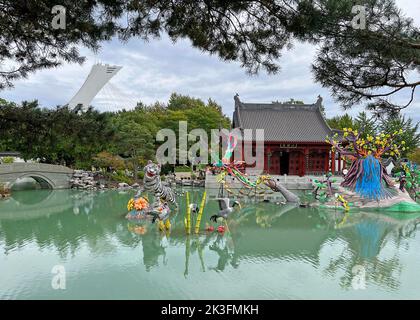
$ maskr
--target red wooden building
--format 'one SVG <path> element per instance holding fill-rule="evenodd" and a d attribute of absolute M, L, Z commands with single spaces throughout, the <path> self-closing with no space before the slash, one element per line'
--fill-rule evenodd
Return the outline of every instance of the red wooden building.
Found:
<path fill-rule="evenodd" d="M 325 142 L 326 137 L 332 133 L 321 111 L 322 100 L 321 96 L 315 104 L 307 104 L 261 103 L 247 103 L 240 101 L 239 96 L 235 95 L 235 110 L 233 116 L 233 127 L 243 129 L 264 129 L 264 170 L 268 173 L 274 175 L 297 175 L 302 176 L 312 174 L 323 174 L 329 171 L 335 172 L 335 161 L 330 161 L 336 157 L 331 151 L 330 145 Z"/>

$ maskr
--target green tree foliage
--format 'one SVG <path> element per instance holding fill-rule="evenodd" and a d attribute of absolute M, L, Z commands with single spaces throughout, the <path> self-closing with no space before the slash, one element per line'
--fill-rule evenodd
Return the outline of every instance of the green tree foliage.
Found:
<path fill-rule="evenodd" d="M 399 168 L 397 166 L 397 171 L 395 175 L 400 183 L 403 183 L 404 188 L 416 202 L 420 195 L 419 189 L 420 183 L 420 170 L 415 166 L 410 165 L 412 164 L 408 164 L 403 163 Z"/>
<path fill-rule="evenodd" d="M 336 116 L 327 120 L 328 125 L 333 129 L 342 130 L 345 128 L 353 128 L 354 126 L 354 122 L 352 117 L 347 114 L 345 114 L 341 116 Z"/>
<path fill-rule="evenodd" d="M 0 163 L 6 164 L 10 164 L 14 163 L 14 158 L 12 157 L 2 157 L 4 158 L 0 158 Z"/>
<path fill-rule="evenodd" d="M 169 100 L 167 108 L 169 110 L 183 110 L 190 109 L 196 107 L 205 107 L 205 103 L 201 100 L 196 98 L 192 98 L 188 96 L 175 93 L 172 93 Z"/>
<path fill-rule="evenodd" d="M 110 153 L 111 152 L 103 151 L 99 153 L 93 158 L 93 165 L 100 168 L 107 168 L 111 167 L 115 170 L 121 170 L 125 168 L 125 163 L 123 159 L 122 158 Z"/>
<path fill-rule="evenodd" d="M 398 111 L 409 105 L 412 101 L 416 87 L 420 84 L 418 80 L 411 81 L 406 78 L 406 74 L 410 71 L 418 71 L 420 60 L 420 54 L 419 29 L 413 25 L 413 21 L 405 16 L 396 6 L 394 0 L 340 1 L 313 1 L 308 10 L 319 15 L 320 19 L 304 32 L 307 36 L 315 41 L 320 40 L 322 45 L 313 65 L 315 79 L 325 86 L 329 87 L 334 97 L 346 108 L 350 108 L 354 105 L 366 101 L 370 110 L 393 112 Z M 354 4 L 364 5 L 366 14 L 366 28 L 353 28 L 349 22 L 355 15 L 351 13 L 351 9 Z M 406 104 L 400 105 L 395 105 L 388 102 L 386 98 L 396 93 L 405 91 L 411 95 Z M 317 3 L 321 3 L 320 8 L 316 9 Z"/>
<path fill-rule="evenodd" d="M 399 145 L 403 140 L 405 145 L 404 150 L 401 150 L 401 156 L 404 157 L 413 152 L 420 146 L 420 134 L 418 133 L 419 123 L 413 123 L 413 120 L 397 114 L 391 116 L 380 118 L 369 116 L 366 112 L 361 112 L 354 118 L 346 114 L 340 116 L 336 116 L 330 119 L 327 119 L 327 122 L 332 129 L 342 130 L 345 128 L 357 129 L 359 132 L 363 132 L 363 136 L 371 135 L 374 136 L 382 132 L 391 134 L 396 131 L 403 130 L 403 134 L 398 136 L 398 141 L 394 142 Z"/>
<path fill-rule="evenodd" d="M 420 165 L 420 148 L 415 148 L 417 149 L 411 150 L 411 151 L 408 155 L 408 159 L 413 162 L 419 165 Z"/>
<path fill-rule="evenodd" d="M 399 141 L 396 141 L 396 144 L 400 144 L 403 140 L 405 143 L 405 150 L 402 150 L 401 156 L 406 157 L 410 153 L 417 149 L 420 145 L 420 135 L 418 132 L 419 127 L 419 123 L 414 124 L 411 118 L 406 118 L 400 115 L 396 115 L 385 119 L 381 122 L 380 126 L 380 130 L 386 133 L 392 133 L 401 129 L 402 128 L 403 134 L 399 136 Z"/>
<path fill-rule="evenodd" d="M 291 98 L 288 100 L 281 103 L 286 104 L 291 104 L 300 105 L 304 105 L 304 102 L 301 100 L 296 100 L 292 98 Z M 277 100 L 276 103 L 278 102 Z"/>
<path fill-rule="evenodd" d="M 330 89 L 333 95 L 346 109 L 358 103 L 367 102 L 372 110 L 398 111 L 411 103 L 420 81 L 406 79 L 407 72 L 418 71 L 420 63 L 419 29 L 396 6 L 394 0 L 295 0 L 279 1 L 275 0 L 259 1 L 190 0 L 170 1 L 165 0 L 149 1 L 128 0 L 110 1 L 106 0 L 86 1 L 62 0 L 58 2 L 67 9 L 65 30 L 51 28 L 52 17 L 51 10 L 57 0 L 34 0 L 30 1 L 0 0 L 0 23 L 2 31 L 0 35 L 0 60 L 2 67 L 0 71 L 0 89 L 12 85 L 13 81 L 39 69 L 55 67 L 64 62 L 82 62 L 84 58 L 77 52 L 77 46 L 81 45 L 96 50 L 102 41 L 117 37 L 124 41 L 134 37 L 146 40 L 157 38 L 166 33 L 174 41 L 187 37 L 193 46 L 205 52 L 218 55 L 224 61 L 238 61 L 249 73 L 256 73 L 263 69 L 270 73 L 279 72 L 278 60 L 284 48 L 291 48 L 295 40 L 310 42 L 320 46 L 312 68 L 316 80 Z M 356 14 L 351 12 L 354 5 L 363 5 L 366 10 L 366 28 L 354 28 L 351 23 Z M 391 95 L 406 90 L 412 95 L 406 105 L 393 105 L 385 99 Z"/>
<path fill-rule="evenodd" d="M 113 131 L 109 124 L 109 113 L 101 113 L 90 108 L 86 112 L 82 112 L 78 109 L 72 110 L 66 107 L 58 107 L 54 109 L 39 108 L 37 101 L 29 102 L 24 102 L 20 105 L 0 101 L 0 146 L 5 149 L 19 151 L 24 159 L 38 159 L 42 162 L 83 167 L 90 165 L 91 157 L 104 149 L 113 135 Z"/>
<path fill-rule="evenodd" d="M 190 103 L 185 103 L 185 99 L 190 99 L 189 97 L 183 96 L 176 96 L 172 95 L 171 99 L 168 105 L 168 114 L 165 123 L 167 128 L 173 129 L 179 138 L 179 121 L 187 121 L 188 128 L 188 132 L 195 129 L 204 129 L 206 132 L 209 139 L 210 139 L 211 129 L 230 128 L 231 123 L 229 118 L 223 115 L 221 111 L 221 107 L 211 100 L 209 100 L 207 104 L 200 100 L 191 100 Z M 175 109 L 170 105 L 177 105 L 175 106 L 183 105 L 182 109 Z M 190 140 L 188 144 L 190 146 L 196 142 Z M 188 106 L 188 105 L 195 102 L 195 105 Z M 178 147 L 178 153 L 181 152 Z"/>
<path fill-rule="evenodd" d="M 140 105 L 133 110 L 120 112 L 116 114 L 114 121 L 117 131 L 116 151 L 125 154 L 129 157 L 135 159 L 136 163 L 143 165 L 150 159 L 154 159 L 156 149 L 155 138 L 158 131 L 164 128 L 173 130 L 179 138 L 179 121 L 187 121 L 188 131 L 200 128 L 204 129 L 210 138 L 211 129 L 226 128 L 230 128 L 230 119 L 223 114 L 219 105 L 209 98 L 207 104 L 201 100 L 187 96 L 173 93 L 170 98 L 168 104 L 156 104 L 149 106 Z"/>
<path fill-rule="evenodd" d="M 230 119 L 223 114 L 219 105 L 210 99 L 206 103 L 199 99 L 173 93 L 168 104 L 156 103 L 149 106 L 139 103 L 135 109 L 129 111 L 125 110 L 114 113 L 102 113 L 90 108 L 84 112 L 79 108 L 71 110 L 67 107 L 59 107 L 52 109 L 40 108 L 37 101 L 29 102 L 23 102 L 21 106 L 0 99 L 0 149 L 19 151 L 24 159 L 38 159 L 42 162 L 65 165 L 82 168 L 90 168 L 93 164 L 101 167 L 111 163 L 114 168 L 120 168 L 122 163 L 116 164 L 116 154 L 128 160 L 126 166 L 134 171 L 136 178 L 138 168 L 146 163 L 149 159 L 154 160 L 156 149 L 158 145 L 155 140 L 156 135 L 159 130 L 164 128 L 173 129 L 179 138 L 179 121 L 187 121 L 189 131 L 198 128 L 203 128 L 209 135 L 211 129 L 230 128 Z"/>
<path fill-rule="evenodd" d="M 354 124 L 354 128 L 364 133 L 365 136 L 370 135 L 374 136 L 377 131 L 377 125 L 374 119 L 371 117 L 365 112 L 360 112 L 357 117 L 353 120 Z"/>
<path fill-rule="evenodd" d="M 110 1 L 36 0 L 30 1 L 0 0 L 0 10 L 0 64 L 5 67 L 0 68 L 0 89 L 12 86 L 12 82 L 37 70 L 56 67 L 64 62 L 81 63 L 86 59 L 80 55 L 77 47 L 81 45 L 93 50 L 98 50 L 100 41 L 109 40 L 116 30 L 116 25 L 112 20 L 121 15 L 123 1 Z M 53 14 L 51 9 L 56 5 L 63 5 L 66 9 L 66 24 L 65 29 L 56 29 L 52 27 Z"/>
<path fill-rule="evenodd" d="M 123 112 L 116 115 L 114 122 L 117 132 L 115 137 L 113 149 L 118 153 L 128 158 L 131 163 L 131 166 L 134 172 L 134 177 L 138 177 L 138 170 L 139 164 L 144 164 L 147 159 L 154 159 L 155 145 L 154 139 L 157 128 L 152 121 L 153 116 L 142 110 L 136 110 L 133 112 Z"/>

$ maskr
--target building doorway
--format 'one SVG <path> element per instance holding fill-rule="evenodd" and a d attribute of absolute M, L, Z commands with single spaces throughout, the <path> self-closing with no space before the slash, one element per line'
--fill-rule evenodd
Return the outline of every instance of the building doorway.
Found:
<path fill-rule="evenodd" d="M 280 175 L 284 175 L 284 174 L 288 175 L 289 173 L 289 152 L 280 152 L 280 160 L 279 158 L 280 166 Z"/>

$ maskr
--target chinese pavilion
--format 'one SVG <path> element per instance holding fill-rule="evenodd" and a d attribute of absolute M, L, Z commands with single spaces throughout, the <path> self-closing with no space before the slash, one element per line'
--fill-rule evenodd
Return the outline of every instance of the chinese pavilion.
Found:
<path fill-rule="evenodd" d="M 274 103 L 247 103 L 240 101 L 239 96 L 235 95 L 235 110 L 233 116 L 233 127 L 242 129 L 264 129 L 264 172 L 274 175 L 297 175 L 302 176 L 312 174 L 322 174 L 330 171 L 335 172 L 335 162 L 329 159 L 335 159 L 335 154 L 331 152 L 331 146 L 325 142 L 327 135 L 331 136 L 332 131 L 326 122 L 321 110 L 322 104 L 322 97 L 318 98 L 317 102 L 313 104 L 295 104 L 272 102 Z"/>

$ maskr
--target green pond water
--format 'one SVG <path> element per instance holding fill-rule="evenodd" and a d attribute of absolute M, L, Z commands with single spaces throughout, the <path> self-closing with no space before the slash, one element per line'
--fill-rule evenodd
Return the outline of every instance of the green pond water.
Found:
<path fill-rule="evenodd" d="M 134 225 L 125 219 L 126 204 L 132 193 L 114 191 L 96 192 L 34 190 L 14 192 L 12 198 L 0 201 L 0 299 L 232 299 L 329 299 L 420 298 L 420 233 L 418 229 L 419 219 L 413 215 L 386 215 L 376 212 L 355 212 L 346 217 L 339 211 L 283 206 L 272 203 L 242 203 L 242 209 L 232 215 L 229 221 L 229 231 L 222 235 L 203 232 L 199 235 L 185 236 L 184 226 L 185 197 L 179 196 L 180 212 L 172 218 L 172 230 L 170 234 L 160 233 L 155 225 L 145 224 L 147 231 L 143 234 L 133 229 Z M 57 264 L 65 274 L 65 289 L 53 289 Z M 208 200 L 201 228 L 218 209 L 216 201 Z M 193 201 L 200 202 L 201 190 L 192 192 Z"/>

